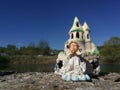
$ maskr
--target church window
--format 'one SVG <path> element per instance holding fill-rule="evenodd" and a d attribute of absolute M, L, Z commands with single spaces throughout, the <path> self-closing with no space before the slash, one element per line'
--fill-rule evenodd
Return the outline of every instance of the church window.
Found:
<path fill-rule="evenodd" d="M 87 34 L 87 39 L 89 39 L 89 34 Z"/>
<path fill-rule="evenodd" d="M 76 21 L 76 26 L 79 27 L 79 23 L 77 22 Z"/>
<path fill-rule="evenodd" d="M 79 32 L 76 33 L 76 38 L 79 38 Z"/>
<path fill-rule="evenodd" d="M 71 39 L 73 39 L 73 32 L 71 35 Z"/>
<path fill-rule="evenodd" d="M 83 32 L 81 37 L 82 37 L 83 40 Z"/>

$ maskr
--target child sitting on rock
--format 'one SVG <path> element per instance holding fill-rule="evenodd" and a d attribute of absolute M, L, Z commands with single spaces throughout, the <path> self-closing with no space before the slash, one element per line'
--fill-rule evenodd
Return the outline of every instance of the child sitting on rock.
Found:
<path fill-rule="evenodd" d="M 72 80 L 73 81 L 86 80 L 90 80 L 90 78 L 86 73 L 85 75 L 86 67 L 86 63 L 81 61 L 80 59 L 80 55 L 77 53 L 81 53 L 79 51 L 79 47 L 80 47 L 78 43 L 74 41 L 71 41 L 68 45 L 68 51 L 67 55 L 63 55 L 65 54 L 64 52 L 62 56 L 64 56 L 65 59 L 62 61 L 61 59 L 61 66 L 63 63 L 63 65 L 59 70 L 59 74 L 62 75 L 62 79 L 68 81 Z M 58 55 L 59 57 L 62 55 Z M 60 57 L 62 58 L 64 57 Z"/>

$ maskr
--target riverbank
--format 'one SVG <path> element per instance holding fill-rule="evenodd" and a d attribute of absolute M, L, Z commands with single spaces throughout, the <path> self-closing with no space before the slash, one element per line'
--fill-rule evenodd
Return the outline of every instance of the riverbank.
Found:
<path fill-rule="evenodd" d="M 23 56 L 25 55 L 21 56 L 22 55 L 19 56 L 18 54 L 17 56 L 13 56 L 9 57 L 9 64 L 17 64 L 15 65 L 20 64 L 52 64 L 56 62 L 56 60 L 57 56 Z"/>
<path fill-rule="evenodd" d="M 15 65 L 17 64 L 12 64 L 10 65 L 4 65 L 0 66 L 0 71 L 9 71 L 21 73 L 28 72 L 53 72 L 54 70 L 55 64 L 21 64 Z M 104 72 L 111 72 L 112 73 L 113 72 L 120 73 L 120 64 L 100 64 L 101 71 Z"/>
<path fill-rule="evenodd" d="M 56 62 L 57 56 L 37 56 L 23 55 L 16 55 L 12 56 L 0 56 L 0 65 L 12 65 L 27 64 L 55 64 Z M 115 62 L 109 63 L 111 62 L 105 62 L 104 59 L 103 61 L 101 57 L 99 60 L 100 65 L 101 64 L 120 64 L 120 62 Z"/>
<path fill-rule="evenodd" d="M 0 76 L 0 90 L 119 90 L 120 88 L 120 73 L 111 73 L 107 74 L 103 73 L 99 76 L 95 78 L 92 78 L 91 81 L 83 81 L 75 82 L 71 81 L 69 82 L 63 81 L 59 75 L 56 75 L 52 72 L 48 73 L 34 72 L 28 72 L 26 73 L 15 73 L 10 75 Z"/>

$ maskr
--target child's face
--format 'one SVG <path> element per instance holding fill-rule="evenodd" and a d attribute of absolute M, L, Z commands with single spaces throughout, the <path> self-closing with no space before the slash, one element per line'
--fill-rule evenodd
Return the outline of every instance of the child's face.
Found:
<path fill-rule="evenodd" d="M 74 42 L 72 42 L 69 47 L 70 53 L 73 54 L 77 52 L 79 48 L 78 44 Z"/>

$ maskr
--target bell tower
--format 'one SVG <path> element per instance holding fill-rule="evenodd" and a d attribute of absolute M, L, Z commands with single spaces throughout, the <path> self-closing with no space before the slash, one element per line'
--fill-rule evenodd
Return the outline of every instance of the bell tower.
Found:
<path fill-rule="evenodd" d="M 85 45 L 85 49 L 87 52 L 91 52 L 92 48 L 92 46 L 90 36 L 90 29 L 86 22 L 84 22 L 83 27 L 84 33 Z"/>
<path fill-rule="evenodd" d="M 84 37 L 84 31 L 77 17 L 75 17 L 73 24 L 69 32 L 69 36 L 70 36 L 68 41 L 77 41 L 79 43 L 80 47 L 80 48 L 82 51 L 86 49 L 85 48 L 84 40 L 85 42 Z"/>

